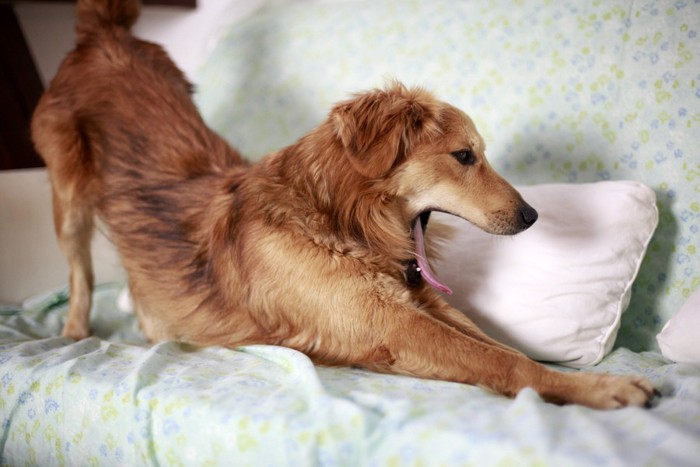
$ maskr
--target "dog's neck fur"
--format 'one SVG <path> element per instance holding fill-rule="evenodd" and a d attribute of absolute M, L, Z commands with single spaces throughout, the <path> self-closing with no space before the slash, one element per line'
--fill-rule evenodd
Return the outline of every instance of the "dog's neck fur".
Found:
<path fill-rule="evenodd" d="M 261 193 L 281 192 L 283 196 L 276 196 L 276 203 L 266 203 L 264 194 L 260 199 L 259 207 L 269 222 L 290 224 L 301 230 L 315 242 L 341 253 L 349 251 L 356 253 L 359 246 L 369 256 L 376 256 L 392 262 L 400 269 L 402 263 L 413 258 L 413 242 L 411 238 L 409 221 L 404 218 L 401 207 L 402 201 L 397 197 L 391 178 L 369 180 L 354 169 L 328 122 L 296 143 L 269 157 L 261 163 L 266 166 L 267 179 L 258 181 L 262 184 Z M 297 196 L 303 199 L 281 207 L 278 200 L 290 196 Z M 318 144 L 319 137 L 326 140 L 326 144 Z M 294 222 L 303 218 L 305 222 Z M 275 174 L 270 179 L 269 173 Z"/>

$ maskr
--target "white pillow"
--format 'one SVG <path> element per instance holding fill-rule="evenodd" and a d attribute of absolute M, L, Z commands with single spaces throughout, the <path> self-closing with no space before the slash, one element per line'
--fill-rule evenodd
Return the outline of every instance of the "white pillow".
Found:
<path fill-rule="evenodd" d="M 657 341 L 664 357 L 676 362 L 700 364 L 700 289 L 692 295 L 673 318 L 667 322 L 663 329 L 657 336 Z"/>
<path fill-rule="evenodd" d="M 437 274 L 455 293 L 445 297 L 450 304 L 463 311 L 490 336 L 522 351 L 535 360 L 554 362 L 573 367 L 581 367 L 598 363 L 611 349 L 619 329 L 621 314 L 629 304 L 632 284 L 658 221 L 654 191 L 640 183 L 628 181 L 609 181 L 588 184 L 551 184 L 518 188 L 524 199 L 538 211 L 539 219 L 530 229 L 515 236 L 498 236 L 485 233 L 464 220 L 443 213 L 434 213 L 426 232 L 429 239 L 431 227 L 438 233 L 439 224 L 446 224 L 455 230 L 452 237 L 437 249 L 439 256 L 431 262 Z"/>

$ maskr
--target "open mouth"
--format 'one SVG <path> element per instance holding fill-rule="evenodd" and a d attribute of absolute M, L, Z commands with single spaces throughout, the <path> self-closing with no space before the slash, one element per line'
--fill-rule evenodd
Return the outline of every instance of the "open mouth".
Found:
<path fill-rule="evenodd" d="M 431 212 L 428 210 L 421 213 L 413 222 L 412 231 L 416 247 L 415 253 L 417 264 L 416 272 L 420 274 L 433 288 L 448 295 L 452 294 L 452 290 L 440 281 L 432 270 L 427 259 L 425 244 L 425 237 L 424 233 L 426 229 Z"/>

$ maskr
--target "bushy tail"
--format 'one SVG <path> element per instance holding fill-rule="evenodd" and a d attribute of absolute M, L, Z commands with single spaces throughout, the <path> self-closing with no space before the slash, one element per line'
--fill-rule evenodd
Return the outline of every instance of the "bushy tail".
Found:
<path fill-rule="evenodd" d="M 140 11 L 140 0 L 78 0 L 77 7 L 77 16 L 76 31 L 79 41 L 101 30 L 115 28 L 121 28 L 128 31 L 138 18 Z"/>

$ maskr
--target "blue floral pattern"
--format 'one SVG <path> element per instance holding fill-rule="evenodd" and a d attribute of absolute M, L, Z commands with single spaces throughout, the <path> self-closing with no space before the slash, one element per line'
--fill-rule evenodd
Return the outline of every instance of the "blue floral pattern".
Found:
<path fill-rule="evenodd" d="M 315 367 L 305 355 L 282 347 L 254 346 L 234 350 L 219 348 L 197 349 L 171 342 L 149 347 L 124 343 L 142 341 L 134 316 L 121 314 L 114 305 L 120 288 L 104 286 L 97 291 L 92 319 L 114 323 L 98 329 L 96 336 L 76 343 L 56 336 L 68 305 L 52 300 L 26 305 L 20 313 L 0 319 L 0 465 L 70 466 L 75 465 L 325 465 L 329 466 L 460 465 L 696 465 L 700 444 L 700 368 L 670 363 L 654 352 L 636 354 L 622 348 L 608 356 L 594 371 L 646 375 L 665 395 L 653 410 L 628 409 L 611 413 L 546 404 L 528 388 L 513 401 L 467 385 L 380 374 L 355 369 Z"/>

